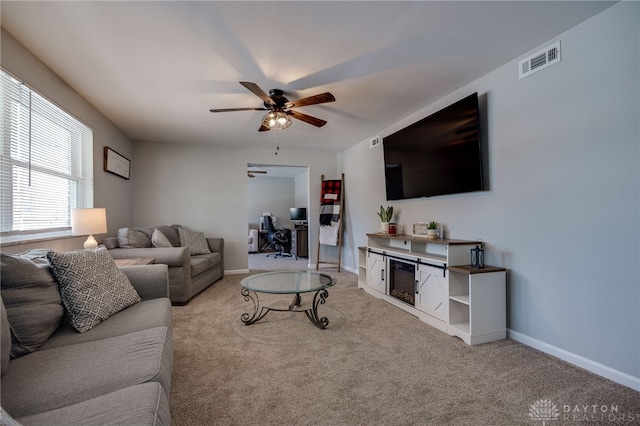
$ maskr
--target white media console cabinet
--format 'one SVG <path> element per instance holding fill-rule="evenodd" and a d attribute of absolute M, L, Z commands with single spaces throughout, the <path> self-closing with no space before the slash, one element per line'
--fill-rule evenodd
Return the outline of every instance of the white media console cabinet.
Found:
<path fill-rule="evenodd" d="M 368 246 L 359 248 L 358 286 L 368 293 L 394 305 L 417 317 L 424 322 L 452 336 L 457 336 L 469 345 L 479 344 L 506 338 L 506 269 L 488 266 L 478 269 L 470 267 L 470 249 L 482 245 L 482 241 L 472 241 L 445 239 L 430 239 L 423 237 L 374 233 L 368 235 Z"/>

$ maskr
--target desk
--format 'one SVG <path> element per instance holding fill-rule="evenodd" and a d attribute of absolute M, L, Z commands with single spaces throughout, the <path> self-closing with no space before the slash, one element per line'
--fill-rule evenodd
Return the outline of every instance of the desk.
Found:
<path fill-rule="evenodd" d="M 325 329 L 329 322 L 328 317 L 319 317 L 317 309 L 320 304 L 324 304 L 328 295 L 327 289 L 336 283 L 336 279 L 330 275 L 314 271 L 276 271 L 252 275 L 241 280 L 241 293 L 246 301 L 252 301 L 254 306 L 253 314 L 243 313 L 241 319 L 247 326 L 258 321 L 271 311 L 294 312 L 304 312 L 309 320 L 320 329 Z M 295 294 L 294 298 L 287 309 L 264 306 L 260 306 L 257 293 L 284 294 Z M 307 309 L 300 308 L 301 302 L 301 293 L 315 292 L 311 307 Z"/>
<path fill-rule="evenodd" d="M 296 259 L 299 257 L 308 257 L 308 225 L 299 224 L 295 225 L 295 229 L 291 233 L 291 253 Z"/>

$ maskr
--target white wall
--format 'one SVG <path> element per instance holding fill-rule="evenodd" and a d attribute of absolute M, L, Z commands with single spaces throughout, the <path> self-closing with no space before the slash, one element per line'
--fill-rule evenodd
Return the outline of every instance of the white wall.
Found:
<path fill-rule="evenodd" d="M 94 158 L 94 206 L 107 208 L 108 235 L 115 235 L 118 228 L 130 225 L 132 218 L 132 200 L 134 176 L 129 181 L 103 171 L 103 146 L 109 146 L 123 155 L 131 159 L 135 170 L 135 160 L 132 155 L 132 141 L 118 128 L 62 80 L 51 70 L 2 28 L 1 38 L 2 66 L 15 76 L 21 79 L 33 89 L 86 124 L 93 130 Z M 26 244 L 3 246 L 2 250 L 6 252 L 19 252 L 32 248 L 49 248 L 62 251 L 81 248 L 86 237 L 74 237 Z M 96 235 L 97 240 L 104 236 Z"/>
<path fill-rule="evenodd" d="M 335 153 L 321 151 L 313 152 L 281 149 L 276 157 L 271 149 L 259 149 L 249 150 L 176 143 L 159 143 L 138 141 L 133 144 L 137 171 L 134 187 L 134 211 L 133 226 L 140 226 L 171 223 L 178 223 L 211 237 L 218 236 L 225 238 L 225 268 L 227 272 L 246 271 L 248 267 L 247 236 L 248 182 L 246 172 L 248 163 L 271 165 L 286 165 L 305 166 L 309 168 L 309 181 L 319 183 L 309 187 L 310 207 L 310 259 L 315 259 L 315 251 L 317 244 L 320 190 L 320 174 L 335 177 L 337 165 Z"/>
<path fill-rule="evenodd" d="M 366 245 L 366 233 L 378 230 L 377 210 L 380 204 L 393 205 L 400 213 L 400 223 L 406 227 L 414 221 L 433 220 L 446 223 L 449 238 L 486 240 L 486 263 L 508 268 L 508 323 L 513 337 L 565 358 L 609 376 L 640 390 L 640 266 L 640 164 L 639 3 L 623 2 L 550 41 L 562 40 L 562 62 L 519 81 L 516 62 L 530 52 L 450 95 L 381 133 L 383 137 L 476 91 L 486 104 L 487 136 L 490 182 L 487 192 L 386 203 L 382 147 L 368 149 L 368 140 L 339 155 L 339 170 L 347 170 L 347 233 L 344 263 L 356 268 L 358 245 Z"/>
<path fill-rule="evenodd" d="M 259 219 L 263 212 L 270 212 L 272 216 L 276 217 L 275 227 L 280 228 L 292 228 L 290 217 L 290 208 L 295 206 L 295 179 L 283 177 L 267 177 L 265 178 L 256 178 L 247 180 L 248 188 L 248 220 L 254 229 L 259 229 Z"/>
<path fill-rule="evenodd" d="M 310 183 L 308 177 L 308 171 L 304 172 L 295 177 L 295 202 L 293 207 L 306 207 L 308 211 L 309 199 L 309 187 Z M 318 182 L 315 184 L 320 185 L 320 183 Z M 306 212 L 309 214 L 309 211 Z"/>

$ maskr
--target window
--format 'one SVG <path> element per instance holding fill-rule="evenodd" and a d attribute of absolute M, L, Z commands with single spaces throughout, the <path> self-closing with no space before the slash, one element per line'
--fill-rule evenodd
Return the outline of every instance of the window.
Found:
<path fill-rule="evenodd" d="M 93 207 L 93 137 L 91 129 L 5 72 L 0 69 L 0 134 L 1 138 L 0 145 L 0 231 L 3 241 L 24 240 L 39 238 L 56 231 L 65 231 L 66 235 L 70 235 L 70 208 Z"/>

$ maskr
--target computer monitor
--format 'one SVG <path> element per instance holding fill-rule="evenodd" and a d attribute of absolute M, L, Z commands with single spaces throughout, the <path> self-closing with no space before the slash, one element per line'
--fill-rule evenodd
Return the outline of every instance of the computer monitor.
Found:
<path fill-rule="evenodd" d="M 307 209 L 304 207 L 299 207 L 297 208 L 290 208 L 290 218 L 291 222 L 298 224 L 303 224 L 307 222 Z"/>

